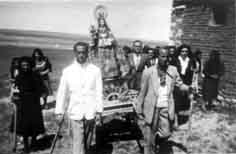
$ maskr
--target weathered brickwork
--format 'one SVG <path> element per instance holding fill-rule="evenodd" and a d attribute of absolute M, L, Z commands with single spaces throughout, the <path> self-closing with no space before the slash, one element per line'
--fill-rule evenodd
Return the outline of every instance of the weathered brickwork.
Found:
<path fill-rule="evenodd" d="M 211 18 L 212 12 L 212 7 L 209 5 L 204 5 L 200 3 L 192 5 L 187 4 L 182 8 L 174 9 L 172 13 L 172 35 L 171 39 L 178 45 L 182 43 L 190 44 L 194 52 L 198 47 L 203 53 L 203 59 L 206 60 L 210 51 L 214 49 L 221 51 L 222 59 L 225 65 L 225 74 L 221 82 L 221 94 L 229 98 L 236 98 L 236 23 L 235 25 L 236 17 L 236 1 L 232 1 L 232 4 L 225 4 L 227 9 L 226 14 L 226 23 L 223 25 L 213 26 L 209 24 Z"/>

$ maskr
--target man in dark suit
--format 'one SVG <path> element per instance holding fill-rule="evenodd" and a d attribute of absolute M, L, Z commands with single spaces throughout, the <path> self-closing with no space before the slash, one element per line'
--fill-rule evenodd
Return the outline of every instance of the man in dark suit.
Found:
<path fill-rule="evenodd" d="M 143 45 L 142 41 L 138 40 L 135 40 L 133 43 L 133 48 L 132 53 L 129 54 L 128 57 L 129 62 L 131 67 L 130 76 L 129 84 L 129 88 L 137 90 L 140 90 L 140 85 L 142 73 L 145 67 L 146 63 L 148 59 L 148 57 L 147 55 L 143 53 Z"/>
<path fill-rule="evenodd" d="M 173 97 L 173 92 L 174 86 L 178 86 L 181 90 L 188 91 L 190 86 L 184 85 L 176 68 L 176 67 L 169 65 L 167 61 L 168 53 L 167 49 L 162 48 L 160 52 L 158 59 L 158 64 L 144 70 L 142 77 L 141 85 L 141 89 L 138 97 L 137 104 L 137 111 L 140 118 L 143 123 L 143 132 L 145 145 L 144 146 L 144 154 L 150 154 L 154 153 L 154 149 L 156 145 L 155 142 L 156 140 L 162 146 L 167 140 L 170 136 L 172 131 L 171 128 L 174 121 L 175 113 L 175 107 Z"/>

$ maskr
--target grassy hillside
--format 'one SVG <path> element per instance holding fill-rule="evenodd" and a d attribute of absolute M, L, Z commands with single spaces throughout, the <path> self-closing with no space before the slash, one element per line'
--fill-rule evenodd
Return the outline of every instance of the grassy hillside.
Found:
<path fill-rule="evenodd" d="M 26 46 L 30 47 L 39 46 L 44 48 L 63 49 L 71 49 L 74 43 L 78 41 L 84 41 L 88 42 L 89 40 L 89 36 L 86 36 L 77 34 L 61 33 L 55 32 L 35 31 L 18 30 L 10 29 L 0 29 L 0 45 L 7 45 L 22 46 Z M 133 40 L 135 40 L 135 38 L 132 39 L 132 35 L 130 38 L 117 38 L 118 41 L 120 45 L 130 45 Z M 158 42 L 143 40 L 145 43 L 154 46 L 159 45 L 157 46 L 166 45 L 166 42 Z"/>

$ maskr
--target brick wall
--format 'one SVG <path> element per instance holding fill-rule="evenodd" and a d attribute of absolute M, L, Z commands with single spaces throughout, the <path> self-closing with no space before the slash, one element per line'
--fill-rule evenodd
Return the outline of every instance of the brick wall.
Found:
<path fill-rule="evenodd" d="M 236 26 L 235 22 L 236 18 L 236 1 L 231 4 L 232 5 L 227 5 L 226 23 L 225 25 L 217 26 L 209 26 L 209 19 L 210 21 L 212 11 L 211 6 L 204 5 L 200 5 L 185 6 L 185 8 L 175 9 L 172 13 L 172 35 L 171 39 L 178 45 L 182 43 L 190 44 L 194 52 L 198 47 L 203 53 L 203 60 L 205 61 L 208 57 L 209 52 L 214 49 L 221 51 L 221 57 L 224 62 L 225 66 L 225 74 L 220 85 L 221 89 L 221 93 L 228 98 L 236 98 L 236 37 Z"/>

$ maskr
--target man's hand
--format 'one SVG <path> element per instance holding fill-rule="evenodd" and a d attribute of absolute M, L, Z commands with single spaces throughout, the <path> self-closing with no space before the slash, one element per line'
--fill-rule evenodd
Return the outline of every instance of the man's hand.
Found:
<path fill-rule="evenodd" d="M 96 112 L 95 119 L 95 123 L 97 126 L 101 126 L 102 124 L 102 113 L 98 112 L 97 114 Z"/>
<path fill-rule="evenodd" d="M 20 91 L 17 86 L 15 87 L 13 87 L 12 90 L 13 93 L 19 93 Z"/>
<path fill-rule="evenodd" d="M 143 113 L 139 113 L 137 114 L 138 118 L 138 119 L 143 120 L 145 119 L 143 118 L 145 118 Z"/>
<path fill-rule="evenodd" d="M 189 94 L 189 99 L 191 100 L 195 99 L 195 97 L 197 94 L 197 88 L 194 86 L 189 86 L 189 92 L 188 90 Z"/>
<path fill-rule="evenodd" d="M 192 86 L 189 86 L 189 91 L 188 89 L 189 93 L 194 94 L 196 94 L 197 90 L 197 89 L 194 85 L 190 85 Z"/>

